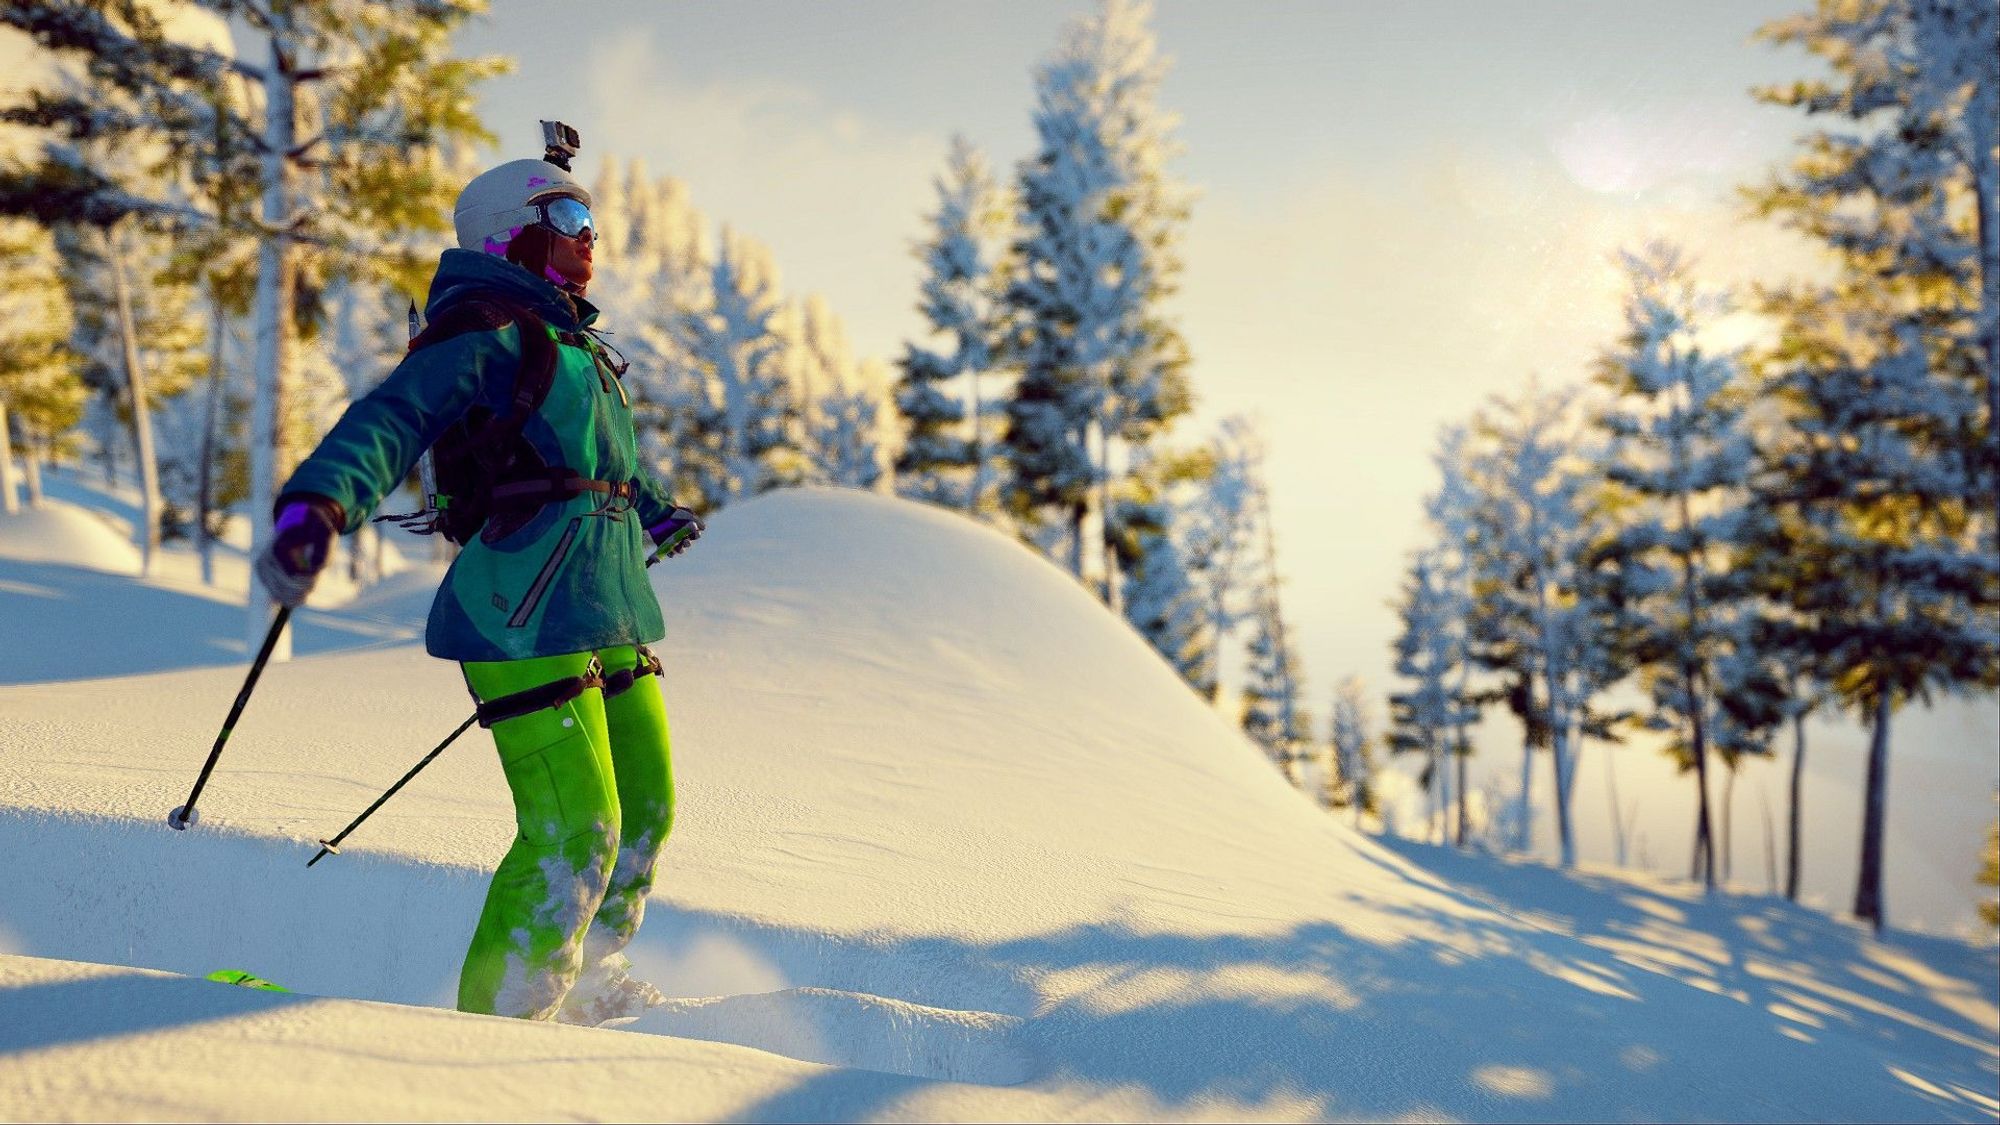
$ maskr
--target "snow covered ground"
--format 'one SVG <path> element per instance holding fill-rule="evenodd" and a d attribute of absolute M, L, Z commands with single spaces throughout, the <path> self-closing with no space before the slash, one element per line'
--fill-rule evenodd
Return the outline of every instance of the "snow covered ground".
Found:
<path fill-rule="evenodd" d="M 415 644 L 430 586 L 422 568 L 301 619 L 297 659 L 267 672 L 187 833 L 166 828 L 242 679 L 241 610 L 180 577 L 139 582 L 127 544 L 79 506 L 0 519 L 0 850 L 0 1118 L 591 1117 L 682 1119 L 1187 1118 L 1993 1120 L 2000 1116 L 2000 962 L 1991 948 L 1900 935 L 1885 944 L 1809 910 L 1600 872 L 1573 874 L 1361 836 L 1310 805 L 1124 627 L 1062 573 L 1001 536 L 947 513 L 867 494 L 779 493 L 725 511 L 693 552 L 653 571 L 672 633 L 662 647 L 680 796 L 678 823 L 634 958 L 676 1001 L 616 1030 L 555 1027 L 445 1012 L 487 874 L 513 831 L 510 804 L 487 738 L 475 730 L 318 867 L 305 859 L 471 710 L 457 673 Z M 185 978 L 242 967 L 294 988 L 279 996 Z"/>

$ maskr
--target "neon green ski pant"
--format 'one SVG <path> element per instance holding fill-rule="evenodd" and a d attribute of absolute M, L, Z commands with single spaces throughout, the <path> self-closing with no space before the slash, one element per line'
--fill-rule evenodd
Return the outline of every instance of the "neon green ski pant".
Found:
<path fill-rule="evenodd" d="M 609 701 L 594 687 L 567 704 L 496 722 L 491 729 L 516 806 L 517 836 L 494 875 L 461 972 L 457 1007 L 463 1011 L 545 1020 L 556 1011 L 584 968 L 620 952 L 638 930 L 660 850 L 672 826 L 674 803 L 667 722 L 658 677 L 643 675 Z M 462 665 L 468 685 L 481 702 L 584 674 L 594 654 L 607 675 L 634 668 L 640 659 L 634 646 L 619 646 L 592 653 Z"/>

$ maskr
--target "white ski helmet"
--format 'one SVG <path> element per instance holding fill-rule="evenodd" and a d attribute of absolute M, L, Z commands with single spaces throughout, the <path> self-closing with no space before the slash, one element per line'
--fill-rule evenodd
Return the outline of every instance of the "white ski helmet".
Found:
<path fill-rule="evenodd" d="M 460 248 L 504 256 L 507 244 L 527 226 L 539 220 L 540 212 L 534 204 L 565 195 L 591 206 L 591 195 L 569 171 L 543 159 L 519 159 L 499 165 L 473 178 L 459 194 L 454 211 L 455 234 Z"/>

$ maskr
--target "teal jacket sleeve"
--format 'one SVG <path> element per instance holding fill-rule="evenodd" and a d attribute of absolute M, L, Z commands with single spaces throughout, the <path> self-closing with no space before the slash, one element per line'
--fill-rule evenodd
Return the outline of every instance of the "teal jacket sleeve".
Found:
<path fill-rule="evenodd" d="M 637 476 L 637 493 L 632 504 L 644 527 L 649 530 L 661 523 L 676 505 L 658 479 L 642 468 Z"/>
<path fill-rule="evenodd" d="M 376 389 L 351 404 L 310 456 L 297 467 L 279 494 L 317 494 L 339 503 L 345 514 L 344 533 L 353 531 L 366 522 L 379 503 L 404 480 L 421 455 L 472 406 L 511 392 L 513 374 L 519 367 L 518 331 L 512 324 L 496 331 L 467 332 L 409 354 Z"/>

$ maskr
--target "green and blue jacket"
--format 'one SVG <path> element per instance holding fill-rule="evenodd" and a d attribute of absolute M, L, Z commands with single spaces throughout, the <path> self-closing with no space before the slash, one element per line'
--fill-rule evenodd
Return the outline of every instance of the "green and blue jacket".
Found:
<path fill-rule="evenodd" d="M 674 506 L 661 485 L 640 465 L 629 398 L 620 381 L 581 330 L 596 321 L 597 309 L 503 258 L 453 248 L 442 255 L 426 306 L 431 321 L 455 303 L 483 293 L 532 310 L 572 342 L 558 342 L 552 389 L 522 432 L 547 464 L 566 466 L 582 478 L 635 484 L 629 504 L 592 491 L 546 505 L 524 525 L 489 544 L 483 534 L 465 545 L 442 582 L 426 625 L 426 648 L 434 656 L 459 661 L 493 661 L 550 656 L 661 640 L 665 633 L 660 606 L 646 577 L 645 562 L 652 545 L 646 529 L 659 523 Z M 522 353 L 518 324 L 466 333 L 412 352 L 377 388 L 351 405 L 309 458 L 297 467 L 280 495 L 316 494 L 340 504 L 347 533 L 360 527 L 446 429 L 477 405 L 503 414 L 511 400 Z"/>

